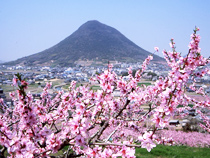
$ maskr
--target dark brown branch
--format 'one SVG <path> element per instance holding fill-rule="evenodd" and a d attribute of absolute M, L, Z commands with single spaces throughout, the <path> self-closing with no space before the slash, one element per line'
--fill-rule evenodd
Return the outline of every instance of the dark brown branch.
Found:
<path fill-rule="evenodd" d="M 0 133 L 6 137 L 7 139 L 11 140 L 6 134 L 1 131 L 0 132 Z"/>
<path fill-rule="evenodd" d="M 9 127 L 21 121 L 19 120 L 17 120 L 17 121 L 8 125 L 8 127 Z"/>
<path fill-rule="evenodd" d="M 80 157 L 84 154 L 80 154 L 76 155 L 73 153 L 71 153 L 71 154 L 67 156 L 67 158 Z"/>
<path fill-rule="evenodd" d="M 97 137 L 97 139 L 99 139 L 103 132 L 109 125 L 109 120 L 105 121 L 105 122 L 101 128 L 98 132 Z"/>
<path fill-rule="evenodd" d="M 131 101 L 127 99 L 125 104 L 121 110 L 116 114 L 115 118 L 118 118 L 116 117 L 120 116 L 124 109 L 126 109 L 127 106 L 130 102 Z"/>
<path fill-rule="evenodd" d="M 89 144 L 94 138 L 94 137 L 98 135 L 99 131 L 99 129 L 95 134 L 94 133 L 88 141 Z"/>

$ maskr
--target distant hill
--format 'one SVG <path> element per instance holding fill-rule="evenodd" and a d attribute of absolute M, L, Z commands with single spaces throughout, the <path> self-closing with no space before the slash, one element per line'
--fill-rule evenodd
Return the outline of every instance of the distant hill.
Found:
<path fill-rule="evenodd" d="M 95 20 L 89 21 L 79 27 L 79 29 L 65 39 L 60 42 L 54 46 L 41 52 L 28 56 L 18 59 L 18 60 L 6 63 L 6 64 L 11 65 L 15 65 L 17 64 L 30 66 L 41 65 L 49 65 L 72 66 L 79 63 L 106 63 L 109 61 L 132 62 L 136 62 L 144 60 L 151 53 L 143 49 L 135 44 L 127 38 L 116 29 L 101 23 Z M 154 55 L 154 61 L 164 61 L 161 57 Z"/>

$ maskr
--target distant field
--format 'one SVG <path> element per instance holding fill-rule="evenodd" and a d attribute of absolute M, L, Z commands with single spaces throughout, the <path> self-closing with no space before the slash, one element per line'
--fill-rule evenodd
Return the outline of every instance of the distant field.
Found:
<path fill-rule="evenodd" d="M 0 86 L 4 91 L 5 92 L 10 92 L 15 90 L 16 88 L 14 86 L 6 84 L 4 84 Z"/>
<path fill-rule="evenodd" d="M 92 90 L 98 90 L 102 88 L 99 86 L 94 85 L 92 86 L 91 87 Z"/>
<path fill-rule="evenodd" d="M 158 146 L 152 149 L 151 152 L 148 152 L 146 149 L 142 148 L 137 148 L 136 150 L 136 154 L 135 154 L 137 158 L 210 158 L 210 149 L 208 148 L 199 148 L 183 146 L 168 146 L 158 145 Z"/>
<path fill-rule="evenodd" d="M 140 82 L 139 81 L 138 86 L 142 86 L 143 85 L 148 86 L 152 84 L 149 82 Z"/>

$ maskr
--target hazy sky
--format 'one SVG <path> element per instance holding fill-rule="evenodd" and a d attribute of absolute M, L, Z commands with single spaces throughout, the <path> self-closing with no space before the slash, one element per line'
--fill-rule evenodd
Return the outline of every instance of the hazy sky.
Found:
<path fill-rule="evenodd" d="M 185 54 L 188 52 L 188 44 L 190 40 L 190 35 L 193 31 L 194 27 L 197 26 L 200 28 L 201 42 L 200 46 L 203 54 L 206 57 L 210 56 L 210 0 L 204 0 L 200 1 L 196 0 L 178 0 L 174 1 L 166 0 L 86 0 L 23 0 L 0 0 L 0 60 L 7 61 L 13 60 L 42 51 L 56 44 L 77 30 L 79 26 L 90 20 L 97 20 L 105 24 L 113 27 L 117 29 L 129 39 L 144 49 L 153 52 L 155 45 L 159 47 L 162 52 L 163 49 L 170 50 L 169 43 L 171 37 L 175 39 L 177 50 Z"/>

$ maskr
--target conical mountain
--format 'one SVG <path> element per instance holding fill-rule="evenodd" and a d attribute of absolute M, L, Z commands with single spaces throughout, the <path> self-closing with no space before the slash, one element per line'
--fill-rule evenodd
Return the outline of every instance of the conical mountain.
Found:
<path fill-rule="evenodd" d="M 151 53 L 141 48 L 128 39 L 116 29 L 101 23 L 97 21 L 93 20 L 94 21 L 89 21 L 79 27 L 79 29 L 65 39 L 54 46 L 41 52 L 25 57 L 9 63 L 7 64 L 19 64 L 31 66 L 36 65 L 54 65 L 67 66 L 71 66 L 75 65 L 79 61 L 101 61 L 102 63 L 106 63 L 109 61 L 134 62 L 142 61 Z M 164 60 L 160 57 L 155 55 L 154 58 L 155 61 Z"/>

